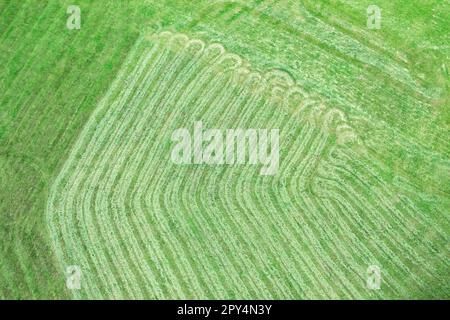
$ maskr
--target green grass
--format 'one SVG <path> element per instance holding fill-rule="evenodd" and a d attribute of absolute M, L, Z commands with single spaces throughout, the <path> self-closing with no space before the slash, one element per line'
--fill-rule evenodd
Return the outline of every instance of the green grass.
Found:
<path fill-rule="evenodd" d="M 382 12 L 382 29 L 366 29 L 366 8 L 372 1 L 259 1 L 244 2 L 198 1 L 76 1 L 82 11 L 82 30 L 66 30 L 66 8 L 72 1 L 0 1 L 0 298 L 259 298 L 449 298 L 450 134 L 448 25 L 450 6 L 446 1 L 376 1 Z M 300 100 L 283 100 L 292 84 L 277 80 L 285 93 L 277 98 L 264 89 L 260 103 L 232 102 L 246 87 L 244 82 L 235 80 L 210 96 L 194 80 L 193 85 L 200 91 L 191 99 L 169 100 L 169 94 L 186 92 L 174 89 L 199 73 L 178 74 L 193 56 L 187 53 L 170 81 L 168 72 L 177 60 L 161 62 L 162 73 L 149 68 L 144 75 L 159 77 L 139 99 L 120 108 L 111 105 L 125 93 L 120 74 L 135 80 L 133 68 L 158 39 L 150 35 L 165 30 L 180 33 L 208 44 L 219 43 L 246 62 L 248 70 L 263 75 L 274 69 L 325 105 L 327 110 L 340 110 L 348 128 L 324 125 L 323 118 L 312 112 L 298 112 Z M 191 126 L 200 118 L 210 127 L 276 127 L 282 129 L 280 173 L 274 177 L 260 177 L 249 167 L 177 167 L 168 162 L 172 129 Z M 65 267 L 71 264 L 81 265 L 85 281 L 80 291 L 71 292 L 65 288 Z M 383 277 L 381 290 L 371 291 L 365 288 L 366 267 L 372 263 L 380 266 Z M 123 132 L 138 134 L 139 140 L 125 134 L 112 148 L 108 139 L 123 123 L 129 127 Z M 132 128 L 144 115 L 152 115 L 146 127 Z M 211 75 L 224 82 L 227 76 L 218 68 Z M 220 103 L 205 99 L 219 97 L 221 92 L 231 96 Z M 336 143 L 350 131 L 355 138 L 347 143 Z M 91 140 L 99 144 L 97 149 L 84 148 Z M 95 140 L 106 124 L 106 138 Z M 65 189 L 80 178 L 79 189 Z M 126 112 L 136 113 L 134 118 L 119 118 Z M 83 165 L 82 156 L 95 156 Z M 136 42 L 145 36 L 151 37 L 142 44 Z M 102 157 L 100 152 L 112 152 L 109 157 Z M 119 114 L 107 120 L 115 109 Z M 180 49 L 171 48 L 172 56 Z"/>

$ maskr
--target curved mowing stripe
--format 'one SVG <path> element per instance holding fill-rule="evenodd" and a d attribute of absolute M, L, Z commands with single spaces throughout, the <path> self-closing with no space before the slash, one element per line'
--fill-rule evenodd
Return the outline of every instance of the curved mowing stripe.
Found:
<path fill-rule="evenodd" d="M 420 269 L 411 267 L 411 260 L 421 264 L 426 258 L 405 240 L 408 236 L 407 224 L 402 218 L 422 226 L 432 222 L 415 217 L 409 206 L 395 206 L 389 199 L 391 191 L 381 177 L 381 170 L 367 157 L 364 145 L 348 123 L 345 114 L 340 109 L 328 107 L 321 98 L 308 94 L 286 73 L 276 69 L 262 75 L 252 71 L 248 63 L 238 56 L 226 52 L 220 44 L 205 45 L 201 40 L 189 39 L 186 35 L 164 32 L 141 37 L 132 50 L 117 78 L 89 120 L 51 189 L 47 210 L 47 218 L 55 252 L 62 271 L 69 265 L 79 265 L 83 273 L 81 290 L 73 292 L 75 298 L 279 298 L 363 298 L 380 297 L 381 293 L 368 290 L 365 285 L 367 267 L 372 264 L 380 264 L 386 282 L 382 287 L 387 296 L 405 295 L 409 285 L 425 287 L 423 276 L 430 278 L 437 267 L 428 265 Z M 170 160 L 172 131 L 182 127 L 190 129 L 200 119 L 209 128 L 280 128 L 280 168 L 275 176 L 260 176 L 258 166 L 240 165 L 231 166 L 175 165 Z M 385 230 L 388 237 L 372 232 L 379 225 L 394 225 L 396 232 Z M 445 231 L 438 229 L 433 236 L 445 239 Z M 446 264 L 446 258 L 440 257 L 438 267 Z M 420 249 L 433 250 L 426 242 Z M 404 203 L 414 206 L 405 194 Z M 374 244 L 363 238 L 369 235 Z"/>

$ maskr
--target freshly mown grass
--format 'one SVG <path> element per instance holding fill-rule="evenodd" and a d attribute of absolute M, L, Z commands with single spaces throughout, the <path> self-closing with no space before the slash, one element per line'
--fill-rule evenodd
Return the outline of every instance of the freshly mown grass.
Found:
<path fill-rule="evenodd" d="M 448 44 L 450 5 L 444 1 L 376 2 L 382 10 L 382 29 L 366 29 L 366 8 L 372 1 L 264 1 L 238 2 L 216 1 L 76 1 L 83 13 L 81 30 L 66 29 L 66 10 L 71 1 L 0 1 L 0 298 L 132 297 L 143 298 L 306 298 L 315 297 L 406 298 L 449 298 L 450 121 L 448 68 L 450 55 Z M 158 109 L 170 92 L 152 83 L 152 90 L 160 95 L 160 105 L 145 104 L 147 96 L 126 107 L 153 110 L 156 123 L 141 137 L 149 144 L 160 138 L 162 146 L 153 150 L 160 158 L 149 155 L 134 170 L 124 167 L 108 185 L 111 194 L 92 207 L 85 197 L 95 197 L 95 189 L 75 189 L 76 205 L 69 203 L 73 195 L 62 187 L 81 169 L 61 171 L 64 165 L 76 168 L 81 155 L 99 151 L 87 149 L 74 154 L 74 147 L 90 142 L 97 129 L 93 124 L 89 134 L 81 134 L 90 117 L 108 92 L 119 98 L 125 88 L 110 89 L 131 52 L 148 50 L 135 44 L 141 37 L 165 30 L 178 32 L 208 44 L 219 43 L 248 63 L 248 69 L 263 75 L 274 68 L 283 72 L 309 95 L 317 96 L 328 109 L 340 109 L 350 130 L 330 130 L 330 136 L 322 136 L 321 122 L 307 114 L 299 113 L 294 101 L 282 110 L 276 102 L 265 103 L 207 104 L 215 110 L 200 106 L 203 95 L 182 108 L 183 100 Z M 278 126 L 283 130 L 281 174 L 272 179 L 258 177 L 245 168 L 177 168 L 163 159 L 171 150 L 164 137 L 170 136 L 170 128 L 191 127 L 195 117 L 204 117 L 211 127 L 240 123 L 250 126 Z M 88 284 L 79 292 L 69 292 L 65 286 L 65 264 L 78 264 L 85 268 Z M 93 161 L 81 177 L 86 185 L 98 171 L 132 156 L 125 140 L 117 148 L 117 159 Z M 364 288 L 367 264 L 379 264 L 383 275 L 382 290 L 370 291 Z M 340 147 L 335 140 L 351 131 L 357 139 Z M 230 97 L 238 97 L 244 84 L 235 82 Z M 145 175 L 146 164 L 157 173 Z M 113 126 L 121 126 L 120 118 L 113 118 Z M 163 70 L 170 70 L 172 63 L 161 64 Z M 314 155 L 320 141 L 326 145 Z M 122 184 L 130 183 L 130 189 L 120 190 Z M 53 208 L 64 208 L 55 217 Z M 106 120 L 99 116 L 99 126 Z M 93 223 L 87 228 L 84 219 Z"/>

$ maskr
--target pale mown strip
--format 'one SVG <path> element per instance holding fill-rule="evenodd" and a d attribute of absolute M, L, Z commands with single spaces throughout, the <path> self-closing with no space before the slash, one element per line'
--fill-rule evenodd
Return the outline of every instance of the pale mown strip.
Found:
<path fill-rule="evenodd" d="M 422 276 L 432 277 L 433 273 L 448 261 L 443 258 L 418 270 L 411 270 L 411 262 L 422 264 L 425 260 L 407 241 L 406 216 L 422 226 L 431 221 L 415 218 L 407 206 L 395 206 L 390 199 L 393 192 L 375 171 L 379 170 L 366 155 L 365 147 L 347 122 L 345 114 L 308 95 L 285 73 L 275 70 L 262 75 L 251 71 L 251 67 L 239 57 L 225 52 L 220 45 L 205 45 L 201 40 L 190 40 L 186 35 L 163 33 L 143 37 L 137 42 L 116 80 L 88 122 L 51 189 L 47 210 L 47 218 L 54 248 L 62 271 L 68 265 L 79 265 L 83 273 L 82 290 L 73 292 L 76 298 L 357 298 L 405 296 L 411 286 L 424 287 L 426 283 Z M 191 128 L 197 119 L 214 128 L 281 128 L 281 168 L 274 177 L 261 177 L 252 166 L 178 166 L 170 163 L 171 133 L 179 127 Z M 383 271 L 388 263 L 390 272 L 383 272 L 385 285 L 380 292 L 369 291 L 365 285 L 366 267 L 377 263 Z M 438 229 L 436 236 L 445 237 L 445 232 Z M 386 228 L 381 235 L 377 225 Z"/>

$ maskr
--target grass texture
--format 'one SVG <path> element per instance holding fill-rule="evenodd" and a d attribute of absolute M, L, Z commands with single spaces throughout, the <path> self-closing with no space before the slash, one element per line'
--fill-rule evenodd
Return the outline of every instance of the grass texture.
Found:
<path fill-rule="evenodd" d="M 204 299 L 353 299 L 450 298 L 450 168 L 449 31 L 450 5 L 447 1 L 232 1 L 76 1 L 81 10 L 81 30 L 66 29 L 68 1 L 0 0 L 0 299 L 120 298 Z M 280 168 L 275 176 L 261 176 L 253 166 L 174 165 L 170 160 L 172 131 L 181 127 L 191 128 L 200 119 L 207 128 L 280 128 Z M 80 291 L 66 288 L 66 267 L 77 264 L 82 272 Z M 382 8 L 381 30 L 367 29 L 367 8 L 372 3 Z M 368 266 L 379 266 L 382 276 L 380 290 L 369 290 L 366 285 Z"/>

